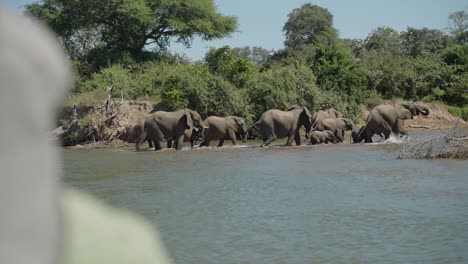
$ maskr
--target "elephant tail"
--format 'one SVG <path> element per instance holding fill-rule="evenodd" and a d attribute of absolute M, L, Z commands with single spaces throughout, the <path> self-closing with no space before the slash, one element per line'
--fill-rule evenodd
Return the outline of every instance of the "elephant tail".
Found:
<path fill-rule="evenodd" d="M 258 126 L 259 124 L 260 126 L 261 121 L 260 120 L 258 121 L 248 128 L 247 131 L 251 130 L 253 128 Z"/>
<path fill-rule="evenodd" d="M 246 132 L 246 137 L 247 139 L 247 134 L 248 136 L 250 130 L 260 125 L 261 121 L 260 120 L 258 121 L 249 127 Z"/>

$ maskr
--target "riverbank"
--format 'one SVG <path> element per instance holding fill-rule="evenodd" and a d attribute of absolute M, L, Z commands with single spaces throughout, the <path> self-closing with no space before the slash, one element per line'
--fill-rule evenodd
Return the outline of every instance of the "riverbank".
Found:
<path fill-rule="evenodd" d="M 168 110 L 167 107 L 159 103 L 153 103 L 146 101 L 130 101 L 122 100 L 118 101 L 111 100 L 110 103 L 101 101 L 96 101 L 91 104 L 70 105 L 65 107 L 60 120 L 62 134 L 59 136 L 63 138 L 63 145 L 67 147 L 82 148 L 101 148 L 124 147 L 134 144 L 136 140 L 136 134 L 135 129 L 137 125 L 141 123 L 143 119 L 148 113 L 160 110 Z M 405 121 L 406 130 L 415 131 L 430 129 L 445 129 L 454 127 L 456 124 L 459 127 L 468 127 L 468 122 L 458 118 L 449 113 L 447 106 L 438 104 L 427 104 L 431 111 L 430 115 L 426 116 L 415 116 L 414 119 Z M 364 124 L 370 109 L 363 108 L 363 113 L 358 123 Z"/>

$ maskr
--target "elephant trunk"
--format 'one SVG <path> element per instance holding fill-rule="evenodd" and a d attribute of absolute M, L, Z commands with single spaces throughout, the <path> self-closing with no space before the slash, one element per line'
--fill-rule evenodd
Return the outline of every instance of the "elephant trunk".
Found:
<path fill-rule="evenodd" d="M 244 128 L 246 129 L 243 129 L 241 134 L 242 142 L 245 142 L 243 143 L 247 142 L 248 134 L 248 129 Z"/>
<path fill-rule="evenodd" d="M 418 104 L 417 109 L 418 114 L 421 114 L 426 116 L 429 115 L 430 111 L 428 107 L 423 105 L 419 105 Z"/>

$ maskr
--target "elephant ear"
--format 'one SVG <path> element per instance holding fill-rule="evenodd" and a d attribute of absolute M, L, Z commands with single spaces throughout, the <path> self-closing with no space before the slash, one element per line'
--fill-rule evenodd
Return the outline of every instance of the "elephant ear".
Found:
<path fill-rule="evenodd" d="M 413 117 L 413 115 L 411 111 L 405 107 L 401 107 L 400 109 L 397 109 L 397 114 L 399 119 L 412 119 Z"/>
<path fill-rule="evenodd" d="M 341 130 L 346 131 L 347 126 L 346 121 L 345 119 L 341 118 L 337 119 L 335 120 L 337 120 L 336 125 L 337 123 L 337 128 Z"/>
<path fill-rule="evenodd" d="M 235 122 L 237 125 L 237 126 L 241 127 L 243 122 L 243 120 L 239 117 L 234 117 Z"/>
<path fill-rule="evenodd" d="M 192 129 L 193 127 L 193 121 L 190 111 L 186 110 L 184 110 L 184 116 L 186 125 L 186 129 Z"/>
<path fill-rule="evenodd" d="M 401 113 L 398 113 L 398 114 L 401 120 L 402 119 L 412 119 L 413 116 L 417 115 L 415 104 L 413 102 L 410 102 L 406 103 L 402 103 L 400 109 L 399 109 Z M 411 116 L 409 116 L 407 112 L 404 110 L 408 110 Z M 398 108 L 397 111 L 398 112 Z"/>

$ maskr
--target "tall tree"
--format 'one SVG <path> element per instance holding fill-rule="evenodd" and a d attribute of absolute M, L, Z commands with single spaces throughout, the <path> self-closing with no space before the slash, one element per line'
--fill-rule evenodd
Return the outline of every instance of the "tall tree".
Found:
<path fill-rule="evenodd" d="M 81 32 L 91 30 L 98 40 L 102 43 L 101 47 L 111 52 L 126 52 L 135 57 L 144 52 L 145 47 L 152 44 L 155 50 L 165 50 L 173 40 L 189 46 L 194 36 L 200 36 L 205 40 L 217 39 L 229 35 L 237 29 L 237 18 L 220 14 L 216 9 L 213 0 L 108 0 L 92 1 L 70 0 L 40 0 L 40 1 L 26 6 L 27 13 L 40 19 L 52 28 L 62 39 L 65 46 L 70 50 L 72 45 L 82 46 Z"/>
<path fill-rule="evenodd" d="M 302 7 L 294 9 L 291 13 L 288 14 L 288 19 L 283 28 L 283 30 L 286 36 L 285 46 L 295 48 L 303 44 L 322 43 L 327 44 L 330 38 L 335 39 L 337 36 L 337 32 L 333 27 L 333 15 L 326 9 L 319 6 L 308 3 L 302 6 Z"/>
<path fill-rule="evenodd" d="M 451 13 L 449 16 L 449 31 L 452 35 L 458 44 L 462 44 L 463 45 L 468 44 L 468 14 L 464 11 L 456 11 L 458 12 Z"/>

